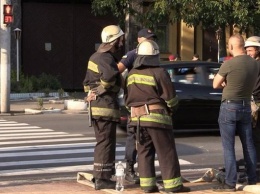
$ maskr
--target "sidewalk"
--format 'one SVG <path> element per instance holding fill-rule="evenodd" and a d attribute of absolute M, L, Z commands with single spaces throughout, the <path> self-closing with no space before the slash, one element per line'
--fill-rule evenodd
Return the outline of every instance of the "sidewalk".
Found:
<path fill-rule="evenodd" d="M 39 104 L 36 99 L 22 99 L 20 100 L 16 100 L 10 101 L 10 112 L 8 113 L 2 113 L 0 114 L 1 116 L 8 115 L 12 115 L 27 114 L 25 115 L 32 114 L 36 114 L 38 113 L 33 113 L 34 111 L 25 112 L 25 109 L 35 109 L 39 108 Z M 45 99 L 43 103 L 43 108 L 46 109 L 46 114 L 53 113 L 66 113 L 70 114 L 73 113 L 77 113 L 86 114 L 87 112 L 88 111 L 80 110 L 74 110 L 70 109 L 70 110 L 65 109 L 64 102 L 59 100 L 51 100 Z M 51 111 L 52 109 L 53 111 L 53 112 Z M 59 110 L 61 111 L 56 111 Z"/>
<path fill-rule="evenodd" d="M 138 185 L 129 185 L 131 186 L 124 188 L 126 189 L 122 192 L 118 192 L 114 190 L 101 190 L 97 191 L 93 188 L 76 182 L 76 180 L 66 181 L 58 181 L 45 183 L 41 183 L 25 185 L 21 185 L 4 187 L 0 188 L 0 193 L 3 194 L 116 194 L 120 193 L 125 194 L 143 194 Z M 215 181 L 211 183 L 204 182 L 200 183 L 184 183 L 184 185 L 189 187 L 192 189 L 191 190 L 190 194 L 203 194 L 216 193 L 218 192 L 212 192 L 211 188 L 218 183 Z M 236 194 L 249 194 L 252 192 L 240 191 L 236 191 Z M 232 193 L 234 192 L 220 192 L 224 194 Z"/>

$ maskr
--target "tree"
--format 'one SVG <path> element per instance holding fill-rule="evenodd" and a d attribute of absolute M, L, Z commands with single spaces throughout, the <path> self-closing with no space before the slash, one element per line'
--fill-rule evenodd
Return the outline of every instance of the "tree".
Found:
<path fill-rule="evenodd" d="M 150 28 L 156 31 L 157 25 L 162 22 L 173 23 L 183 21 L 189 26 L 193 26 L 194 27 L 200 24 L 203 29 L 212 28 L 216 30 L 221 28 L 223 32 L 226 26 L 236 26 L 240 29 L 240 33 L 249 31 L 249 27 L 253 27 L 256 31 L 260 29 L 259 24 L 260 7 L 259 9 L 260 0 L 92 0 L 92 8 L 94 13 L 103 15 L 109 12 L 116 16 L 121 24 L 125 22 L 125 15 L 129 13 L 140 26 Z M 223 37 L 220 43 L 221 56 L 226 56 L 225 41 L 225 34 L 223 33 Z"/>
<path fill-rule="evenodd" d="M 144 26 L 152 28 L 156 28 L 156 25 L 161 22 L 166 20 L 170 23 L 174 22 L 178 22 L 182 20 L 189 26 L 196 26 L 201 23 L 204 28 L 212 27 L 216 29 L 220 26 L 223 27 L 228 25 L 231 26 L 235 24 L 240 27 L 241 31 L 245 31 L 249 29 L 249 26 L 257 27 L 254 24 L 258 17 L 260 12 L 259 6 L 260 4 L 260 0 L 92 0 L 92 9 L 95 14 L 105 15 L 111 12 L 122 24 L 124 21 L 127 13 L 134 17 L 137 22 Z"/>

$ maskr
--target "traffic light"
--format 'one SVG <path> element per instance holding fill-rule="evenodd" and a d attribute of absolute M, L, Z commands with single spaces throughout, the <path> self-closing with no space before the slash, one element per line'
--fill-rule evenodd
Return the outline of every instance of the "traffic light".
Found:
<path fill-rule="evenodd" d="M 3 23 L 8 25 L 9 24 L 13 23 L 13 9 L 12 5 L 2 5 L 4 6 L 3 9 L 4 19 Z"/>

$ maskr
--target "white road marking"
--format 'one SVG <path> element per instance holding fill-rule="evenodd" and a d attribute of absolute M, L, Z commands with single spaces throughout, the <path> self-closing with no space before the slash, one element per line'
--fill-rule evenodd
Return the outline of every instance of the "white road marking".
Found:
<path fill-rule="evenodd" d="M 12 157 L 29 156 L 50 156 L 54 155 L 69 154 L 87 153 L 94 153 L 94 148 L 90 148 L 88 149 L 76 149 L 58 150 L 54 150 L 40 151 L 24 152 L 6 153 L 2 153 L 0 154 L 0 158 L 8 157 Z M 125 147 L 116 147 L 116 151 L 125 151 Z M 0 164 L 1 166 L 1 162 Z"/>
<path fill-rule="evenodd" d="M 49 132 L 47 133 L 26 133 L 12 134 L 8 133 L 10 134 L 1 134 L 1 137 L 11 137 L 20 136 L 18 137 L 23 136 L 33 136 L 38 135 L 36 136 L 45 135 L 54 135 L 65 134 L 69 134 L 65 132 Z"/>
<path fill-rule="evenodd" d="M 32 128 L 39 129 L 42 127 L 34 126 L 23 126 L 9 127 L 1 127 L 1 124 L 0 126 L 0 130 L 5 129 L 10 129 L 8 130 L 13 129 L 32 129 L 30 128 L 34 129 Z M 10 132 L 14 131 L 12 130 L 13 131 L 8 131 Z"/>
<path fill-rule="evenodd" d="M 27 146 L 6 147 L 4 147 L 0 148 L 0 152 L 3 151 L 18 151 L 23 150 L 21 151 L 29 150 L 33 150 L 46 149 L 57 148 L 55 149 L 69 148 L 78 147 L 91 146 L 95 146 L 96 144 L 96 142 L 90 142 L 86 143 L 79 143 L 63 144 L 47 145 L 41 145 Z"/>
<path fill-rule="evenodd" d="M 48 135 L 36 136 L 32 136 L 18 137 L 20 136 L 16 137 L 6 137 L 0 138 L 0 140 L 10 140 L 19 139 L 17 140 L 22 139 L 35 139 L 48 138 L 52 138 L 56 137 L 54 138 L 61 137 L 73 137 L 84 136 L 81 134 L 69 134 L 55 135 L 55 133 L 52 135 Z M 28 141 L 27 142 L 28 144 Z"/>
<path fill-rule="evenodd" d="M 30 124 L 24 123 L 7 123 L 1 124 L 0 122 L 0 130 L 2 127 L 13 126 L 27 126 Z"/>
<path fill-rule="evenodd" d="M 36 143 L 37 143 L 56 142 L 54 143 L 60 142 L 75 141 L 80 141 L 95 140 L 95 137 L 84 137 L 80 138 L 74 138 L 58 139 L 54 139 L 40 140 L 20 141 L 14 141 L 4 142 L 0 142 L 0 145 L 7 145 L 16 144 L 14 145 L 21 144 Z"/>

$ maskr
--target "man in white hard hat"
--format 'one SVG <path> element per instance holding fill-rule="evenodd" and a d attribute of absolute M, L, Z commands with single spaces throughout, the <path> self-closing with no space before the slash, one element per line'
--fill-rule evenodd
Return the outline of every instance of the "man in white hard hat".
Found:
<path fill-rule="evenodd" d="M 94 154 L 94 169 L 93 173 L 96 190 L 105 189 L 115 189 L 115 182 L 110 180 L 115 170 L 115 159 L 116 137 L 116 127 L 120 120 L 119 113 L 119 107 L 117 99 L 117 96 L 121 86 L 121 77 L 117 67 L 117 63 L 116 59 L 113 55 L 123 44 L 124 33 L 119 26 L 113 25 L 109 25 L 103 29 L 101 34 L 102 42 L 97 51 L 90 57 L 84 82 L 83 83 L 85 91 L 89 93 L 88 97 L 85 97 L 89 104 L 91 103 L 91 110 L 92 116 L 91 121 L 94 128 L 97 143 L 96 144 Z"/>
<path fill-rule="evenodd" d="M 245 47 L 247 55 L 248 55 L 257 60 L 260 67 L 260 37 L 258 36 L 250 36 L 245 42 Z M 260 119 L 259 110 L 257 110 L 253 115 L 253 138 L 256 149 L 258 166 L 260 166 Z M 260 107 L 260 72 L 259 72 L 255 87 L 253 91 L 253 98 L 257 106 Z M 260 172 L 258 172 L 258 183 L 260 180 Z M 252 112 L 254 111 L 253 109 Z"/>
<path fill-rule="evenodd" d="M 126 172 L 125 179 L 130 182 L 132 182 L 138 185 L 140 181 L 139 178 L 135 172 L 134 166 L 136 162 L 137 155 L 136 144 L 136 140 L 135 133 L 128 128 L 127 129 L 126 148 L 125 152 L 126 168 Z M 120 62 L 118 64 L 119 72 L 123 73 L 126 69 L 129 71 L 133 68 L 133 64 L 135 60 L 137 57 L 136 49 L 133 49 L 125 54 L 122 58 Z M 145 29 L 141 29 L 138 33 L 138 37 L 137 39 L 138 43 L 140 43 L 145 40 L 152 40 L 156 38 L 156 36 L 153 32 L 153 31 L 147 28 L 143 28 Z"/>
<path fill-rule="evenodd" d="M 164 188 L 165 193 L 172 193 L 189 192 L 190 188 L 183 186 L 178 158 L 174 139 L 172 119 L 172 114 L 175 110 L 178 104 L 178 99 L 169 75 L 167 71 L 160 66 L 159 49 L 158 45 L 153 40 L 145 40 L 140 43 L 137 48 L 137 56 L 132 69 L 129 73 L 127 79 L 125 91 L 125 100 L 126 106 L 130 108 L 131 112 L 128 127 L 135 131 L 137 140 L 138 162 L 138 166 L 140 178 L 140 185 L 142 190 L 146 193 L 154 193 L 159 192 L 156 183 L 156 176 L 154 163 L 155 157 L 155 153 L 157 153 L 159 161 Z"/>

